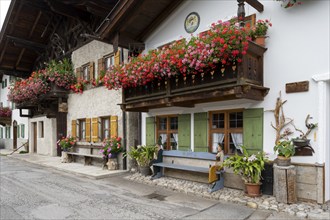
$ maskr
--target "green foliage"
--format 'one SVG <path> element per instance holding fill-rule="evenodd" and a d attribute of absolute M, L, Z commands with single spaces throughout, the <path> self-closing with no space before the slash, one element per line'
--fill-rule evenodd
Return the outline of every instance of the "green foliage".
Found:
<path fill-rule="evenodd" d="M 25 154 L 29 152 L 27 151 L 23 150 L 18 153 L 20 154 Z"/>
<path fill-rule="evenodd" d="M 267 158 L 265 158 L 265 153 L 263 152 L 259 152 L 255 154 L 250 155 L 244 146 L 242 146 L 243 151 L 242 155 L 235 154 L 235 155 L 228 158 L 224 161 L 224 166 L 232 168 L 235 174 L 237 174 L 241 175 L 243 180 L 248 183 L 259 183 L 261 178 L 261 173 L 264 168 L 264 165 L 267 160 Z"/>
<path fill-rule="evenodd" d="M 129 157 L 136 160 L 139 166 L 145 167 L 143 166 L 148 166 L 151 161 L 153 158 L 157 148 L 156 146 L 150 146 L 146 145 L 148 146 L 137 146 L 137 148 L 133 147 L 132 146 L 130 150 L 128 153 Z"/>
<path fill-rule="evenodd" d="M 277 152 L 278 155 L 281 156 L 288 158 L 294 155 L 295 153 L 295 148 L 293 144 L 292 140 L 282 140 L 284 141 L 279 141 L 274 147 L 274 151 Z"/>
<path fill-rule="evenodd" d="M 58 140 L 57 144 L 60 146 L 63 151 L 67 151 L 71 149 L 76 143 L 77 142 L 76 138 L 70 137 L 72 136 L 69 136 L 65 137 L 61 138 L 63 139 Z"/>

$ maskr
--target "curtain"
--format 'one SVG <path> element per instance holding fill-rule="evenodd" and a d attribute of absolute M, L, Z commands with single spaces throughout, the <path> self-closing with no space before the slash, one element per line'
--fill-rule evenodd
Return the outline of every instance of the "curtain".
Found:
<path fill-rule="evenodd" d="M 212 152 L 215 152 L 213 153 L 217 152 L 217 149 L 218 143 L 221 143 L 221 145 L 224 139 L 224 133 L 213 133 L 212 138 L 213 143 L 212 144 Z"/>
<path fill-rule="evenodd" d="M 167 135 L 168 134 L 160 134 L 159 139 L 160 142 L 163 148 L 164 147 L 166 149 Z"/>
<path fill-rule="evenodd" d="M 170 139 L 171 142 L 172 150 L 177 150 L 178 148 L 178 134 L 176 133 L 172 133 L 171 136 L 171 141 Z"/>
<path fill-rule="evenodd" d="M 231 133 L 231 136 L 236 149 L 239 150 L 240 150 L 241 153 L 243 153 L 242 147 L 241 147 L 243 144 L 243 134 L 241 133 Z"/>

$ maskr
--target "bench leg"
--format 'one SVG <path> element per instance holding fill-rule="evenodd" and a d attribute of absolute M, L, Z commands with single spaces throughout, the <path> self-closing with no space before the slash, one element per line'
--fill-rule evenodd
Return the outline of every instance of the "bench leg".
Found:
<path fill-rule="evenodd" d="M 92 165 L 92 158 L 90 157 L 86 157 L 85 155 L 84 159 L 85 157 L 85 161 L 84 165 Z"/>
<path fill-rule="evenodd" d="M 221 189 L 224 188 L 224 180 L 222 172 L 219 176 L 221 177 L 212 185 L 211 189 L 209 189 L 209 193 L 211 193 Z"/>

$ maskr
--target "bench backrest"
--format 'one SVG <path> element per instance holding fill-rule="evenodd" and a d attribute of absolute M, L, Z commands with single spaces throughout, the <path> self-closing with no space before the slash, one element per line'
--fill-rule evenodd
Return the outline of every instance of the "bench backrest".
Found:
<path fill-rule="evenodd" d="M 211 153 L 205 152 L 195 152 L 187 151 L 171 150 L 169 151 L 163 151 L 163 162 L 168 163 L 173 163 L 177 164 L 194 166 L 205 167 L 209 167 L 210 165 L 214 165 L 216 160 L 216 155 Z"/>

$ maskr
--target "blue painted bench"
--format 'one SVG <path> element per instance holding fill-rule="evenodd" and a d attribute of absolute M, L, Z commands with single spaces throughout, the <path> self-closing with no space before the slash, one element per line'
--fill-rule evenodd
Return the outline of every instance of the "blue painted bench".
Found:
<path fill-rule="evenodd" d="M 163 151 L 163 162 L 153 164 L 153 166 L 157 166 L 161 168 L 161 172 L 157 173 L 152 179 L 155 179 L 163 177 L 165 172 L 165 168 L 168 169 L 183 170 L 183 171 L 203 173 L 208 174 L 211 166 L 215 164 L 216 159 L 216 155 L 211 153 L 205 152 L 195 152 L 187 151 L 172 150 L 168 151 Z M 224 186 L 224 179 L 223 175 L 224 171 L 217 172 L 218 180 L 214 183 L 209 191 L 210 193 L 223 188 Z"/>

